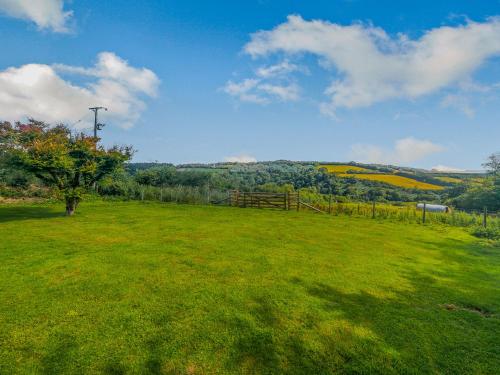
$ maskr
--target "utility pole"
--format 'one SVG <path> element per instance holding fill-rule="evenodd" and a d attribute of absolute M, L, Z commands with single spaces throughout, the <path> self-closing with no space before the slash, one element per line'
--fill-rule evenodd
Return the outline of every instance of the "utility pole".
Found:
<path fill-rule="evenodd" d="M 102 109 L 106 110 L 107 112 L 107 108 L 103 107 L 92 107 L 88 109 L 94 112 L 94 138 L 97 138 L 97 131 L 102 129 L 105 125 L 100 123 L 98 123 L 98 111 Z"/>

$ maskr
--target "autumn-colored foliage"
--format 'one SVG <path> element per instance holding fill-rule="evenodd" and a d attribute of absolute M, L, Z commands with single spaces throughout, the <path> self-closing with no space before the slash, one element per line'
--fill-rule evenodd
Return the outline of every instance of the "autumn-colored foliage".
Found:
<path fill-rule="evenodd" d="M 73 214 L 84 192 L 91 188 L 94 184 L 120 167 L 125 161 L 129 160 L 132 154 L 132 147 L 114 147 L 107 149 L 97 143 L 100 140 L 82 133 L 72 134 L 69 128 L 63 125 L 59 125 L 52 127 L 40 121 L 30 120 L 26 123 L 17 123 L 13 125 L 8 122 L 0 123 L 0 151 L 8 156 L 11 163 L 27 171 L 32 173 L 46 184 L 55 188 L 65 196 L 67 214 Z"/>

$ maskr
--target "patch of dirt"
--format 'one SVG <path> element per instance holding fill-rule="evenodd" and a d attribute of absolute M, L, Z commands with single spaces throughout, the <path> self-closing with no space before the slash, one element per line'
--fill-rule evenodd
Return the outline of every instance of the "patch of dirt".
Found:
<path fill-rule="evenodd" d="M 0 195 L 0 203 L 4 204 L 8 204 L 29 203 L 39 203 L 47 201 L 48 200 L 44 198 L 32 197 L 12 198 L 1 197 Z"/>
<path fill-rule="evenodd" d="M 452 304 L 444 304 L 440 307 L 444 308 L 449 311 L 460 311 L 458 310 L 465 311 L 475 313 L 480 315 L 484 317 L 490 317 L 495 314 L 491 312 L 482 308 L 475 306 L 470 305 L 468 306 L 459 306 Z"/>
<path fill-rule="evenodd" d="M 187 368 L 186 371 L 188 375 L 193 375 L 197 373 L 197 368 L 194 364 L 190 364 Z"/>

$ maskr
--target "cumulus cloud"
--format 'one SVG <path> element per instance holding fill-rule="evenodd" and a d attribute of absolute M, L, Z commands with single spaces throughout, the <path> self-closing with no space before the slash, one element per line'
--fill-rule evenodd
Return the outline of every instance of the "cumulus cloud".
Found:
<path fill-rule="evenodd" d="M 144 68 L 139 69 L 131 66 L 127 62 L 111 52 L 103 52 L 98 55 L 98 60 L 95 66 L 90 68 L 70 66 L 62 64 L 54 64 L 53 66 L 57 71 L 100 78 L 101 79 L 109 79 L 121 84 L 131 90 L 144 93 L 150 96 L 155 96 L 158 87 L 159 81 L 155 74 L 151 70 Z"/>
<path fill-rule="evenodd" d="M 280 52 L 289 56 L 306 53 L 316 55 L 321 62 L 321 66 L 337 68 L 338 77 L 326 88 L 325 94 L 331 99 L 321 107 L 323 113 L 334 115 L 338 108 L 347 108 L 366 107 L 378 102 L 396 98 L 415 98 L 432 93 L 449 86 L 458 85 L 461 81 L 470 79 L 470 75 L 487 59 L 500 54 L 500 17 L 493 17 L 481 23 L 470 21 L 456 27 L 444 26 L 426 31 L 419 39 L 412 39 L 403 33 L 393 38 L 382 29 L 369 24 L 358 23 L 346 26 L 319 20 L 308 21 L 296 15 L 292 15 L 282 24 L 271 30 L 260 31 L 251 35 L 251 41 L 243 48 L 253 59 Z"/>
<path fill-rule="evenodd" d="M 396 141 L 393 149 L 388 150 L 375 145 L 363 144 L 356 144 L 351 147 L 351 155 L 354 160 L 359 162 L 401 165 L 406 163 L 410 163 L 421 160 L 433 154 L 441 152 L 445 150 L 443 146 L 432 142 L 428 140 L 421 140 L 411 137 L 407 137 Z"/>
<path fill-rule="evenodd" d="M 0 0 L 0 12 L 11 17 L 32 21 L 41 29 L 49 29 L 55 32 L 69 32 L 68 22 L 72 16 L 73 12 L 64 10 L 64 0 Z"/>
<path fill-rule="evenodd" d="M 246 154 L 240 154 L 242 155 L 229 156 L 224 158 L 225 163 L 226 162 L 239 163 L 253 163 L 257 161 L 258 160 L 254 157 Z"/>
<path fill-rule="evenodd" d="M 107 118 L 115 124 L 124 128 L 132 126 L 145 108 L 145 103 L 140 99 L 144 96 L 155 96 L 160 79 L 149 69 L 132 67 L 124 60 L 110 52 L 99 53 L 96 65 L 90 68 L 61 65 L 28 64 L 18 67 L 10 67 L 0 72 L 0 113 L 3 120 L 15 121 L 27 117 L 31 117 L 51 123 L 64 122 L 70 124 L 74 123 L 88 112 L 88 107 L 97 105 L 108 107 Z M 81 122 L 77 126 L 82 127 L 92 126 L 91 118 Z M 81 84 L 77 84 L 62 77 L 66 75 L 77 78 Z"/>

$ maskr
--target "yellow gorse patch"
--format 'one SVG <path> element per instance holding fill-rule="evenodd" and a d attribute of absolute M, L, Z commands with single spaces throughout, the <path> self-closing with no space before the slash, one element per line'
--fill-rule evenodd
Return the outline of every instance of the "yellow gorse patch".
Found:
<path fill-rule="evenodd" d="M 340 177 L 348 177 L 382 182 L 404 188 L 411 188 L 425 190 L 442 190 L 444 187 L 436 185 L 415 180 L 414 179 L 397 175 L 397 171 L 394 171 L 394 174 L 383 174 L 363 167 L 348 165 L 325 164 L 323 165 L 318 165 L 316 169 L 325 168 L 329 173 L 333 173 Z M 368 173 L 353 173 L 351 172 L 370 172 Z M 452 179 L 460 182 L 462 181 L 458 179 Z M 352 173 L 347 173 L 349 171 Z"/>
<path fill-rule="evenodd" d="M 396 175 L 382 174 L 348 174 L 344 173 L 342 174 L 337 174 L 341 177 L 348 177 L 368 180 L 377 181 L 401 187 L 406 188 L 411 188 L 425 190 L 441 190 L 444 188 L 441 186 L 435 185 L 419 181 L 409 178 Z"/>
<path fill-rule="evenodd" d="M 368 169 L 356 166 L 350 165 L 328 165 L 324 164 L 326 165 L 318 165 L 317 167 L 318 169 L 325 168 L 330 173 L 345 173 L 349 171 L 361 171 L 365 172 L 369 171 Z"/>

